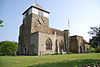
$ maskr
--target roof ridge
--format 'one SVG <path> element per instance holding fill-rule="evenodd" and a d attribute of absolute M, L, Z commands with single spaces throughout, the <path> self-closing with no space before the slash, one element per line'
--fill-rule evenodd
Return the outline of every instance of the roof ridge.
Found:
<path fill-rule="evenodd" d="M 56 30 L 63 32 L 62 30 L 57 29 L 49 27 L 50 28 Z"/>

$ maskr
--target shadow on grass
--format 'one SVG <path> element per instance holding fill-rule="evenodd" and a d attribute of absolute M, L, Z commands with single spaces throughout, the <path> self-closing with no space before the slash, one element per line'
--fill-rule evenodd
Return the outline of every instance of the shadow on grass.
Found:
<path fill-rule="evenodd" d="M 87 59 L 83 60 L 79 60 L 71 61 L 66 61 L 53 63 L 48 63 L 35 65 L 29 66 L 27 67 L 80 67 L 80 66 L 88 64 L 97 63 L 97 62 L 100 63 L 100 60 Z"/>

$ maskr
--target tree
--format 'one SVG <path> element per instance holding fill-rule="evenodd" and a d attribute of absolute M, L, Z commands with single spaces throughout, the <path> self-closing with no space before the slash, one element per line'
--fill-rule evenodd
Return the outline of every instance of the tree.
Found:
<path fill-rule="evenodd" d="M 0 27 L 3 27 L 3 25 L 1 25 L 3 22 L 4 21 L 0 19 Z"/>
<path fill-rule="evenodd" d="M 95 48 L 100 47 L 100 25 L 96 27 L 91 27 L 91 31 L 87 32 L 92 35 L 92 37 L 89 41 L 89 42 L 91 45 L 91 46 Z"/>
<path fill-rule="evenodd" d="M 3 41 L 1 42 L 0 43 L 0 54 L 3 55 L 16 55 L 16 53 L 18 49 L 18 44 L 17 46 L 16 42 L 8 41 Z"/>

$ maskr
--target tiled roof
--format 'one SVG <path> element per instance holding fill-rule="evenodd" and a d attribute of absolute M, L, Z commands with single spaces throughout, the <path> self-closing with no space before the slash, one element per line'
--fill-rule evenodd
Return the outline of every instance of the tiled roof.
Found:
<path fill-rule="evenodd" d="M 90 44 L 85 40 L 83 38 L 83 43 L 86 44 Z"/>
<path fill-rule="evenodd" d="M 82 38 L 84 44 L 88 44 L 88 43 L 83 37 L 78 35 L 73 35 L 75 36 L 70 36 L 70 40 L 72 38 L 76 38 L 77 37 Z"/>
<path fill-rule="evenodd" d="M 53 34 L 56 32 L 56 36 L 57 35 L 63 36 L 64 34 L 64 32 L 60 30 L 52 28 L 49 28 L 48 31 L 48 33 Z"/>

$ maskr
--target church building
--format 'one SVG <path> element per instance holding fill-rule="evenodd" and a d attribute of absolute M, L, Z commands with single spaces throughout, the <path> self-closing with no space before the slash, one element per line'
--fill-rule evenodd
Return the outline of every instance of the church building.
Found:
<path fill-rule="evenodd" d="M 23 15 L 23 22 L 21 26 L 20 25 L 19 42 L 19 54 L 22 55 L 37 55 L 37 56 L 49 54 L 57 54 L 70 53 L 68 52 L 75 53 L 83 53 L 88 52 L 88 43 L 84 40 L 82 36 L 74 35 L 76 36 L 70 36 L 69 30 L 63 30 L 63 31 L 49 27 L 49 17 L 48 19 L 50 12 L 42 8 L 39 4 L 35 4 L 34 6 L 30 6 L 22 15 Z"/>

